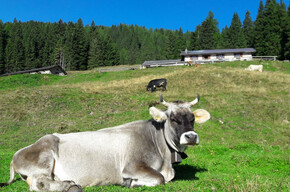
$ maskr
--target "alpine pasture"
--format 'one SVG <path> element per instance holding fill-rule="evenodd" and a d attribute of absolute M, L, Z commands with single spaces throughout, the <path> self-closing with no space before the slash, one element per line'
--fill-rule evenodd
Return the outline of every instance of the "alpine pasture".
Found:
<path fill-rule="evenodd" d="M 161 93 L 166 101 L 182 100 L 189 101 L 195 98 L 198 92 L 201 96 L 201 101 L 192 109 L 203 108 L 210 112 L 212 119 L 201 125 L 195 125 L 195 130 L 200 136 L 200 145 L 186 149 L 188 157 L 180 164 L 175 166 L 176 176 L 174 180 L 162 186 L 152 187 L 143 187 L 130 189 L 119 186 L 100 186 L 84 188 L 85 191 L 219 191 L 290 191 L 290 152 L 289 148 L 290 138 L 290 62 L 269 61 L 261 62 L 233 62 L 201 65 L 200 67 L 170 67 L 100 73 L 97 69 L 86 71 L 69 71 L 67 76 L 62 77 L 51 75 L 19 75 L 4 77 L 0 77 L 0 183 L 8 181 L 9 177 L 9 166 L 13 155 L 17 150 L 33 143 L 43 135 L 56 132 L 61 133 L 96 130 L 126 123 L 132 121 L 151 118 L 148 111 L 149 107 L 155 105 L 159 108 L 164 108 L 159 103 L 159 91 L 153 93 L 145 91 L 147 84 L 151 79 L 164 78 L 168 80 L 167 91 Z M 17 176 L 15 182 L 8 186 L 0 188 L 0 191 L 29 191 L 28 185 Z M 265 67 L 263 73 L 244 70 L 249 64 L 261 64 Z"/>

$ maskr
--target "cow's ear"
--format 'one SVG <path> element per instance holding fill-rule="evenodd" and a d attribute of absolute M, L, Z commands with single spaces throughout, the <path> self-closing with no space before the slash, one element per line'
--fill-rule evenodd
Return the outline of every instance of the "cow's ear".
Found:
<path fill-rule="evenodd" d="M 154 107 L 150 107 L 149 111 L 151 116 L 152 116 L 154 120 L 158 122 L 162 122 L 166 120 L 167 118 L 166 113 L 161 110 Z"/>
<path fill-rule="evenodd" d="M 198 109 L 193 112 L 193 113 L 195 117 L 195 122 L 200 124 L 205 122 L 210 119 L 210 113 L 207 111 L 203 109 Z"/>

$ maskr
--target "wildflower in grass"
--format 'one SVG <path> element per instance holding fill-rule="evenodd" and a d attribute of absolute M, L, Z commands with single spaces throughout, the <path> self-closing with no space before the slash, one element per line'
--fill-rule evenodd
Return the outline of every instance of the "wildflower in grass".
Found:
<path fill-rule="evenodd" d="M 238 177 L 234 179 L 234 182 L 238 181 L 236 180 L 241 176 L 236 176 Z"/>

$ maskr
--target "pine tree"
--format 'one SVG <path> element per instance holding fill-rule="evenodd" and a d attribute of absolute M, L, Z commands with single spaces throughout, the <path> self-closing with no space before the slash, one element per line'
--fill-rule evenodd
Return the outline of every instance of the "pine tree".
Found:
<path fill-rule="evenodd" d="M 90 44 L 89 56 L 88 63 L 88 69 L 92 69 L 97 67 L 104 66 L 106 65 L 105 61 L 105 57 L 106 53 L 105 54 L 104 48 L 106 45 L 103 39 L 97 30 L 95 30 L 92 34 L 92 38 Z"/>
<path fill-rule="evenodd" d="M 74 41 L 73 43 L 74 34 L 73 36 L 74 30 L 75 25 L 70 20 L 66 26 L 65 34 L 64 39 L 65 39 L 64 48 L 64 58 L 66 65 L 66 69 L 69 70 L 75 70 L 75 68 L 73 66 L 73 53 L 74 55 L 73 46 Z"/>
<path fill-rule="evenodd" d="M 131 41 L 129 49 L 128 48 L 129 52 L 127 53 L 128 55 L 128 64 L 133 64 L 137 63 L 137 60 L 143 60 L 141 53 L 140 55 L 140 48 L 144 46 L 141 46 L 141 43 L 138 37 L 138 33 L 137 28 L 139 27 L 131 25 L 129 29 L 131 34 L 131 36 L 130 41 Z M 145 38 L 143 38 L 143 41 L 146 42 L 148 40 Z M 145 44 L 147 43 L 143 43 Z"/>
<path fill-rule="evenodd" d="M 6 73 L 5 72 L 5 43 L 6 45 L 5 40 L 5 34 L 4 25 L 2 21 L 0 19 L 0 74 Z"/>
<path fill-rule="evenodd" d="M 179 58 L 180 56 L 180 52 L 184 50 L 185 50 L 186 46 L 186 42 L 184 36 L 182 28 L 180 27 L 179 31 L 174 32 L 176 33 L 176 35 L 175 54 L 175 58 Z"/>
<path fill-rule="evenodd" d="M 71 69 L 76 70 L 83 70 L 87 69 L 87 59 L 88 43 L 86 42 L 85 33 L 83 25 L 83 21 L 79 18 L 75 26 L 73 36 L 73 42 L 72 46 L 73 50 L 73 57 Z"/>
<path fill-rule="evenodd" d="M 66 64 L 65 55 L 64 46 L 61 40 L 61 38 L 57 43 L 56 47 L 54 51 L 53 58 L 54 56 L 54 64 L 57 65 L 61 66 L 64 69 L 66 69 Z"/>
<path fill-rule="evenodd" d="M 64 37 L 66 28 L 66 24 L 61 20 L 63 19 L 60 19 L 57 24 L 56 27 L 56 29 L 57 41 L 61 40 L 61 43 L 64 43 Z"/>
<path fill-rule="evenodd" d="M 246 46 L 251 48 L 254 47 L 254 23 L 251 18 L 250 13 L 251 12 L 247 11 L 245 17 L 245 18 L 243 22 L 243 31 L 245 38 L 246 42 Z"/>
<path fill-rule="evenodd" d="M 198 47 L 197 43 L 198 45 L 197 36 L 196 32 L 191 32 L 190 41 L 190 43 L 188 49 L 191 50 L 197 50 L 197 45 Z"/>
<path fill-rule="evenodd" d="M 118 31 L 118 37 L 117 45 L 117 46 L 120 50 L 120 60 L 121 64 L 130 64 L 130 62 L 132 59 L 130 51 L 130 47 L 134 46 L 132 45 L 130 45 L 131 40 L 129 38 L 130 34 L 131 35 L 128 29 L 128 26 L 123 24 L 121 24 L 117 27 Z M 123 38 L 118 38 L 119 37 L 121 37 Z"/>
<path fill-rule="evenodd" d="M 284 48 L 285 52 L 284 55 L 285 59 L 290 60 L 290 5 L 289 3 L 287 14 L 286 26 L 286 30 L 285 32 L 286 36 L 285 39 L 286 37 L 285 50 Z"/>
<path fill-rule="evenodd" d="M 51 23 L 45 23 L 43 27 L 41 32 L 43 35 L 43 44 L 41 49 L 40 52 L 41 58 L 40 56 L 41 66 L 39 66 L 37 67 L 50 66 L 54 64 L 53 52 L 54 53 L 56 42 L 55 30 L 55 26 Z"/>
<path fill-rule="evenodd" d="M 281 43 L 281 48 L 279 56 L 279 59 L 285 59 L 285 55 L 286 49 L 285 49 L 287 41 L 287 15 L 286 6 L 283 0 L 280 0 L 280 5 L 278 7 L 278 14 L 280 23 L 281 31 L 281 37 L 280 45 Z"/>
<path fill-rule="evenodd" d="M 140 49 L 139 60 L 143 62 L 146 60 L 153 60 L 155 59 L 155 55 L 154 53 L 155 49 L 154 48 L 154 44 L 153 33 L 147 32 L 148 33 L 144 34 L 143 40 Z"/>
<path fill-rule="evenodd" d="M 164 29 L 155 29 L 154 34 L 154 40 L 155 46 L 154 44 L 155 50 L 155 52 L 154 50 L 156 60 L 164 60 L 166 59 L 165 54 L 165 50 L 164 48 L 166 44 L 166 38 L 164 34 Z M 142 63 L 142 61 L 139 61 L 139 63 Z"/>
<path fill-rule="evenodd" d="M 122 38 L 120 39 L 119 46 L 126 49 L 128 51 L 124 52 L 124 53 L 128 54 L 123 56 L 125 57 L 123 58 L 127 58 L 126 63 L 127 64 L 131 64 L 132 60 L 132 56 L 130 54 L 130 48 L 134 45 L 131 45 L 133 33 L 133 31 L 129 29 L 131 28 L 129 26 L 122 24 L 120 26 L 120 35 Z M 142 35 L 144 33 L 140 34 L 140 39 L 143 39 Z"/>
<path fill-rule="evenodd" d="M 281 42 L 282 32 L 281 23 L 279 17 L 279 6 L 276 1 L 277 0 L 271 0 L 265 7 L 265 19 L 266 17 L 265 24 L 265 28 L 264 32 L 265 34 L 265 38 L 267 42 L 268 43 L 264 45 L 266 49 L 266 54 L 269 55 L 274 55 L 279 56 L 281 52 Z"/>
<path fill-rule="evenodd" d="M 6 59 L 6 64 L 5 68 L 7 72 L 14 72 L 24 70 L 25 65 L 24 64 L 25 60 L 25 56 L 23 42 L 23 36 L 22 31 L 21 24 L 20 20 L 19 23 L 15 18 L 14 21 L 12 25 L 11 26 L 11 30 L 9 36 L 10 38 L 8 39 L 7 46 L 5 51 Z"/>
<path fill-rule="evenodd" d="M 255 23 L 254 38 L 255 36 L 254 41 L 256 52 L 257 55 L 265 55 L 265 51 L 263 46 L 265 43 L 265 36 L 264 31 L 263 33 L 265 27 L 264 24 L 264 8 L 263 1 L 261 0 L 260 1 L 258 12 Z"/>
<path fill-rule="evenodd" d="M 128 59 L 129 61 L 128 54 L 129 56 L 128 52 L 130 52 L 128 50 L 124 48 L 120 48 L 119 50 L 120 56 L 120 64 L 125 65 L 123 64 L 128 64 Z"/>
<path fill-rule="evenodd" d="M 96 30 L 96 26 L 94 20 L 92 20 L 91 25 L 91 32 L 94 32 Z"/>
<path fill-rule="evenodd" d="M 55 39 L 56 43 L 55 43 L 53 55 L 52 54 L 53 59 L 53 63 L 54 65 L 58 65 L 62 67 L 64 69 L 66 69 L 65 49 L 65 39 L 66 25 L 61 19 L 58 21 L 59 22 L 54 24 L 55 34 L 56 38 Z"/>
<path fill-rule="evenodd" d="M 194 50 L 200 50 L 201 48 L 200 41 L 201 27 L 202 29 L 201 25 L 197 25 L 196 30 L 195 28 L 196 40 L 194 47 L 193 51 Z"/>
<path fill-rule="evenodd" d="M 38 27 L 39 26 L 36 22 L 32 21 L 30 21 L 26 23 L 23 23 L 23 42 L 25 50 L 25 69 L 31 69 L 36 68 L 40 66 L 39 55 L 39 50 L 38 43 L 40 31 Z"/>
<path fill-rule="evenodd" d="M 226 49 L 231 48 L 230 39 L 229 33 L 229 29 L 226 24 L 225 28 L 222 29 L 221 36 L 221 47 L 222 49 Z"/>
<path fill-rule="evenodd" d="M 168 38 L 166 46 L 166 59 L 176 59 L 175 56 L 175 44 L 176 38 L 173 32 L 171 31 L 169 31 Z"/>
<path fill-rule="evenodd" d="M 105 65 L 108 66 L 112 66 L 119 65 L 120 63 L 120 57 L 117 49 L 116 48 L 115 44 L 113 42 L 111 37 L 109 36 L 107 36 L 106 39 L 106 47 L 107 51 L 106 49 Z"/>
<path fill-rule="evenodd" d="M 241 22 L 237 13 L 234 13 L 232 20 L 231 25 L 229 28 L 228 34 L 229 36 L 229 40 L 230 48 L 245 48 L 246 46 L 246 42 L 243 31 L 242 30 Z"/>
<path fill-rule="evenodd" d="M 259 12 L 259 13 L 256 20 L 255 35 L 255 46 L 258 55 L 269 55 L 280 56 L 281 52 L 281 44 L 282 30 L 281 23 L 279 17 L 279 4 L 277 4 L 276 0 L 267 0 L 264 8 L 260 3 Z"/>
<path fill-rule="evenodd" d="M 65 37 L 66 27 L 66 23 L 63 22 L 61 18 L 58 22 L 59 23 L 54 23 L 54 27 L 55 35 L 56 36 L 54 42 L 55 40 L 54 45 L 55 43 L 54 47 L 55 51 L 57 49 L 63 49 L 65 44 Z M 55 60 L 55 59 L 56 58 L 52 59 Z"/>
<path fill-rule="evenodd" d="M 218 23 L 216 19 L 214 19 L 214 14 L 210 11 L 205 21 L 203 21 L 201 26 L 200 33 L 200 39 L 199 37 L 200 44 L 200 48 L 203 49 L 215 49 L 218 47 L 219 41 L 218 43 L 219 37 L 219 33 L 218 26 L 217 28 Z"/>

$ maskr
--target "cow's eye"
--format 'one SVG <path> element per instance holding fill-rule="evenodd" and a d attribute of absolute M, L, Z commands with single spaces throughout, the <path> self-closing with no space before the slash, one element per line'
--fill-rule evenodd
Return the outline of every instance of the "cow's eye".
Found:
<path fill-rule="evenodd" d="M 176 122 L 176 119 L 172 117 L 169 119 L 174 122 Z"/>
<path fill-rule="evenodd" d="M 171 121 L 176 123 L 179 124 L 181 123 L 179 120 L 173 117 L 171 117 Z"/>

